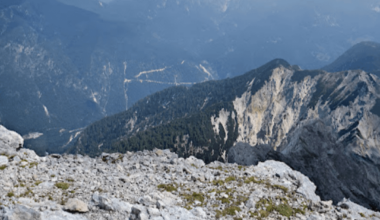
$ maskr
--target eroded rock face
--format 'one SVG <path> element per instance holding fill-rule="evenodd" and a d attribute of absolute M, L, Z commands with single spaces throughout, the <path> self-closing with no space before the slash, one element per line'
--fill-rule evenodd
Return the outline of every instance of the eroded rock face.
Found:
<path fill-rule="evenodd" d="M 269 159 L 273 159 L 284 162 L 293 168 L 308 176 L 318 187 L 317 193 L 322 199 L 327 200 L 331 199 L 336 204 L 344 198 L 348 198 L 369 208 L 376 209 L 380 206 L 379 200 L 380 192 L 377 186 L 380 184 L 380 168 L 370 160 L 359 157 L 349 151 L 346 146 L 339 142 L 329 126 L 319 120 L 315 120 L 300 124 L 297 128 L 292 131 L 286 142 L 275 151 L 269 151 L 265 156 L 261 155 L 261 162 Z M 243 156 L 246 155 L 258 155 L 263 154 L 259 147 L 250 147 L 246 145 L 242 147 L 238 145 L 232 148 L 229 153 L 230 162 L 235 162 L 241 164 L 247 164 L 247 160 L 253 156 Z M 239 155 L 236 155 L 238 151 Z"/>
<path fill-rule="evenodd" d="M 379 105 L 380 83 L 379 78 L 372 74 L 360 70 L 331 73 L 319 71 L 300 71 L 293 68 L 277 67 L 261 85 L 254 79 L 245 93 L 233 101 L 239 124 L 239 136 L 236 140 L 252 145 L 254 149 L 239 144 L 231 149 L 228 155 L 229 161 L 247 165 L 271 159 L 283 161 L 294 169 L 300 171 L 312 179 L 318 187 L 318 194 L 324 199 L 331 199 L 336 203 L 346 197 L 369 208 L 380 209 L 379 190 L 378 186 L 380 182 L 380 146 L 379 142 L 380 134 L 380 110 Z M 270 145 L 275 151 L 263 151 L 265 145 Z"/>
<path fill-rule="evenodd" d="M 296 219 L 340 219 L 344 216 L 354 219 L 380 219 L 380 214 L 363 208 L 348 200 L 344 200 L 337 206 L 332 205 L 332 201 L 323 201 L 315 194 L 316 186 L 305 176 L 281 162 L 271 161 L 261 162 L 256 166 L 244 166 L 214 162 L 206 165 L 203 161 L 192 157 L 184 159 L 167 150 L 159 150 L 120 154 L 104 154 L 97 158 L 78 155 L 52 155 L 40 158 L 32 150 L 22 149 L 9 158 L 8 166 L 0 171 L 0 219 L 25 219 L 19 216 L 29 216 L 28 219 L 44 220 L 127 219 L 176 219 L 191 220 L 240 218 L 245 219 L 255 219 L 261 217 L 271 219 L 287 218 Z"/>

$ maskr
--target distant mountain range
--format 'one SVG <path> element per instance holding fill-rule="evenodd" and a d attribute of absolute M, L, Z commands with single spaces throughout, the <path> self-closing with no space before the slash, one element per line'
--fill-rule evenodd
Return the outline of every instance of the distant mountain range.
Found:
<path fill-rule="evenodd" d="M 21 0 L 19 1 L 1 1 L 0 6 L 0 29 L 1 33 L 0 50 L 0 101 L 0 123 L 18 132 L 26 138 L 25 146 L 34 149 L 41 155 L 47 152 L 62 152 L 79 133 L 82 129 L 91 123 L 104 117 L 127 109 L 138 100 L 152 93 L 174 85 L 192 85 L 193 83 L 218 78 L 206 61 L 194 61 L 193 56 L 177 46 L 165 43 L 145 42 L 141 37 L 145 30 L 131 30 L 128 24 L 103 20 L 97 14 L 52 0 Z M 160 55 L 155 53 L 162 50 Z"/>

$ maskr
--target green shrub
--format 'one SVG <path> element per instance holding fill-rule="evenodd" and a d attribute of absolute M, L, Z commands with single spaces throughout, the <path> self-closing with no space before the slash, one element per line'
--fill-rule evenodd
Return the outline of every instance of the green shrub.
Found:
<path fill-rule="evenodd" d="M 204 202 L 205 198 L 203 194 L 194 192 L 192 194 L 188 195 L 183 195 L 186 200 L 187 200 L 189 204 L 193 204 L 196 200 L 200 201 L 202 203 Z"/>
<path fill-rule="evenodd" d="M 261 180 L 259 180 L 259 181 L 254 178 L 256 177 L 251 176 L 253 177 L 250 177 L 244 181 L 247 185 L 248 184 L 252 182 L 257 184 L 261 184 L 265 182 Z"/>
<path fill-rule="evenodd" d="M 158 189 L 162 189 L 169 192 L 176 191 L 177 191 L 177 186 L 176 186 L 173 184 L 161 184 L 157 186 Z"/>
<path fill-rule="evenodd" d="M 231 177 L 227 177 L 225 180 L 226 183 L 227 181 L 227 183 L 232 181 L 236 181 L 236 178 L 233 176 L 229 176 Z"/>
<path fill-rule="evenodd" d="M 60 183 L 56 183 L 55 186 L 60 189 L 65 190 L 67 190 L 69 187 L 70 186 L 69 183 L 59 182 Z"/>
<path fill-rule="evenodd" d="M 220 186 L 224 185 L 224 181 L 222 180 L 213 180 L 213 185 Z"/>
<path fill-rule="evenodd" d="M 279 189 L 283 191 L 285 193 L 289 192 L 288 191 L 288 188 L 284 186 L 280 185 L 273 185 L 272 187 L 275 189 Z"/>
<path fill-rule="evenodd" d="M 293 215 L 293 211 L 292 207 L 291 207 L 287 204 L 281 204 L 277 206 L 276 205 L 275 209 L 280 215 L 284 216 L 289 218 L 289 217 Z"/>
<path fill-rule="evenodd" d="M 239 207 L 235 206 L 229 206 L 231 207 L 227 207 L 223 210 L 222 214 L 223 216 L 228 215 L 233 216 L 237 214 L 235 213 L 242 210 Z"/>

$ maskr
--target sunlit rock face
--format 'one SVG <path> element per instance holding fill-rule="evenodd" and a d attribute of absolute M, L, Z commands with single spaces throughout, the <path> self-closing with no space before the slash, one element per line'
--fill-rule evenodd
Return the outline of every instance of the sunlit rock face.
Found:
<path fill-rule="evenodd" d="M 271 158 L 285 162 L 293 168 L 309 176 L 318 185 L 318 192 L 321 197 L 333 199 L 335 203 L 345 197 L 349 198 L 368 207 L 377 209 L 380 205 L 378 198 L 380 193 L 375 186 L 379 184 L 380 171 L 378 167 L 380 160 L 379 128 L 380 122 L 378 106 L 379 88 L 379 78 L 372 74 L 360 70 L 333 73 L 323 72 L 301 72 L 285 68 L 273 69 L 273 73 L 257 92 L 251 94 L 251 87 L 240 97 L 235 100 L 234 104 L 239 122 L 239 136 L 237 141 L 247 143 L 254 147 L 235 146 L 229 152 L 229 162 L 236 162 L 242 164 L 253 164 Z M 271 146 L 275 151 L 263 150 L 265 145 Z"/>

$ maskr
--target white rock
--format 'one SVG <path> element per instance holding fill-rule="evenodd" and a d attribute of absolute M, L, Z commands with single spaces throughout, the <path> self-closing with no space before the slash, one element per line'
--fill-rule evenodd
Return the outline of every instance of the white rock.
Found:
<path fill-rule="evenodd" d="M 0 148 L 6 146 L 11 148 L 15 150 L 20 148 L 23 147 L 24 141 L 22 137 L 17 133 L 13 131 L 8 130 L 4 127 L 0 125 Z"/>
<path fill-rule="evenodd" d="M 72 212 L 79 212 L 84 213 L 89 211 L 87 204 L 82 201 L 78 199 L 69 199 L 64 207 L 64 210 Z"/>
<path fill-rule="evenodd" d="M 203 219 L 205 219 L 207 216 L 206 212 L 200 207 L 197 207 L 191 210 L 191 212 L 192 214 Z"/>
<path fill-rule="evenodd" d="M 7 157 L 5 156 L 0 156 L 0 166 L 5 165 L 7 165 L 9 161 Z"/>
<path fill-rule="evenodd" d="M 0 212 L 0 219 L 9 220 L 42 220 L 41 215 L 42 214 L 38 212 L 33 209 L 20 205 L 15 205 L 17 206 L 13 209 L 12 210 L 7 208 L 3 211 L 3 213 Z"/>

